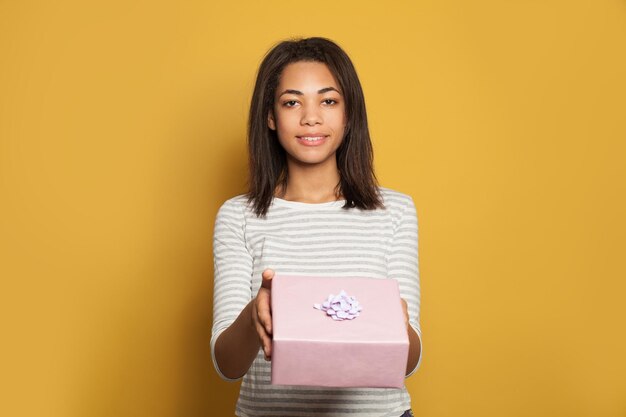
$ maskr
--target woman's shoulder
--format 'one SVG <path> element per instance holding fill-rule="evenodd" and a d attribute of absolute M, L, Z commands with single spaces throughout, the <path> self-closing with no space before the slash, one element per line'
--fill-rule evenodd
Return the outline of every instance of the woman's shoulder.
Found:
<path fill-rule="evenodd" d="M 243 207 L 247 205 L 248 199 L 246 194 L 239 194 L 226 199 L 222 204 L 222 206 L 233 207 Z"/>
<path fill-rule="evenodd" d="M 393 208 L 402 208 L 414 205 L 413 199 L 410 195 L 391 188 L 379 186 L 378 188 L 384 204 L 386 207 Z"/>
<path fill-rule="evenodd" d="M 239 216 L 243 213 L 248 206 L 248 200 L 247 195 L 243 194 L 239 194 L 231 197 L 225 200 L 221 205 L 218 210 L 218 216 L 223 215 L 234 217 L 235 216 Z"/>

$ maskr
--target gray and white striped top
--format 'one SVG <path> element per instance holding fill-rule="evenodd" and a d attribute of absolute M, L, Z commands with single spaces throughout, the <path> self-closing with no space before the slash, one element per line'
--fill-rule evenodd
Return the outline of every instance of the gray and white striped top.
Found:
<path fill-rule="evenodd" d="M 296 202 L 274 198 L 265 219 L 257 218 L 242 194 L 227 200 L 220 208 L 216 217 L 214 233 L 214 307 L 211 352 L 216 370 L 224 380 L 235 381 L 222 375 L 215 361 L 214 346 L 219 334 L 231 324 L 259 290 L 261 282 L 261 272 L 270 267 L 278 273 L 294 275 L 341 276 L 358 276 L 398 280 L 401 296 L 407 301 L 410 324 L 422 339 L 419 321 L 420 292 L 418 265 L 418 230 L 416 209 L 412 197 L 380 186 L 385 209 L 367 210 L 342 208 L 345 200 L 315 204 Z M 235 414 L 243 417 L 254 416 L 383 416 L 398 417 L 410 407 L 410 397 L 406 388 L 331 388 L 296 386 L 274 386 L 270 384 L 271 364 L 265 360 L 261 350 L 243 378 Z M 417 366 L 409 375 L 413 374 L 421 362 L 421 355 Z"/>

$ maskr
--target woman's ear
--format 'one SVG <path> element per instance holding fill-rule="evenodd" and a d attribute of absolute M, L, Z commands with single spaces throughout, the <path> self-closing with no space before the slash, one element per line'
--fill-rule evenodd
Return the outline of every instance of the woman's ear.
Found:
<path fill-rule="evenodd" d="M 275 120 L 274 117 L 273 110 L 270 110 L 268 113 L 268 117 L 267 121 L 268 127 L 272 130 L 276 130 Z"/>

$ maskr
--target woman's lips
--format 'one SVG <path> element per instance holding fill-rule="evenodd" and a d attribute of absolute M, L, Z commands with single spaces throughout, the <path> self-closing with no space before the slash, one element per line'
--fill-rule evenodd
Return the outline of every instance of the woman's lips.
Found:
<path fill-rule="evenodd" d="M 300 144 L 307 146 L 317 146 L 325 142 L 328 136 L 329 135 L 308 135 L 306 136 L 296 136 L 297 139 Z"/>

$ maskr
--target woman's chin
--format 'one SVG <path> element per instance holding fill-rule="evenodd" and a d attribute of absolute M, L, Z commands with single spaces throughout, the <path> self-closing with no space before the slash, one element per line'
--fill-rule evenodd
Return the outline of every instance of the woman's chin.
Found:
<path fill-rule="evenodd" d="M 321 166 L 325 165 L 329 163 L 336 163 L 335 156 L 334 154 L 330 155 L 298 155 L 294 157 L 290 157 L 289 160 L 290 162 L 300 166 L 305 166 L 310 167 L 318 165 Z"/>

